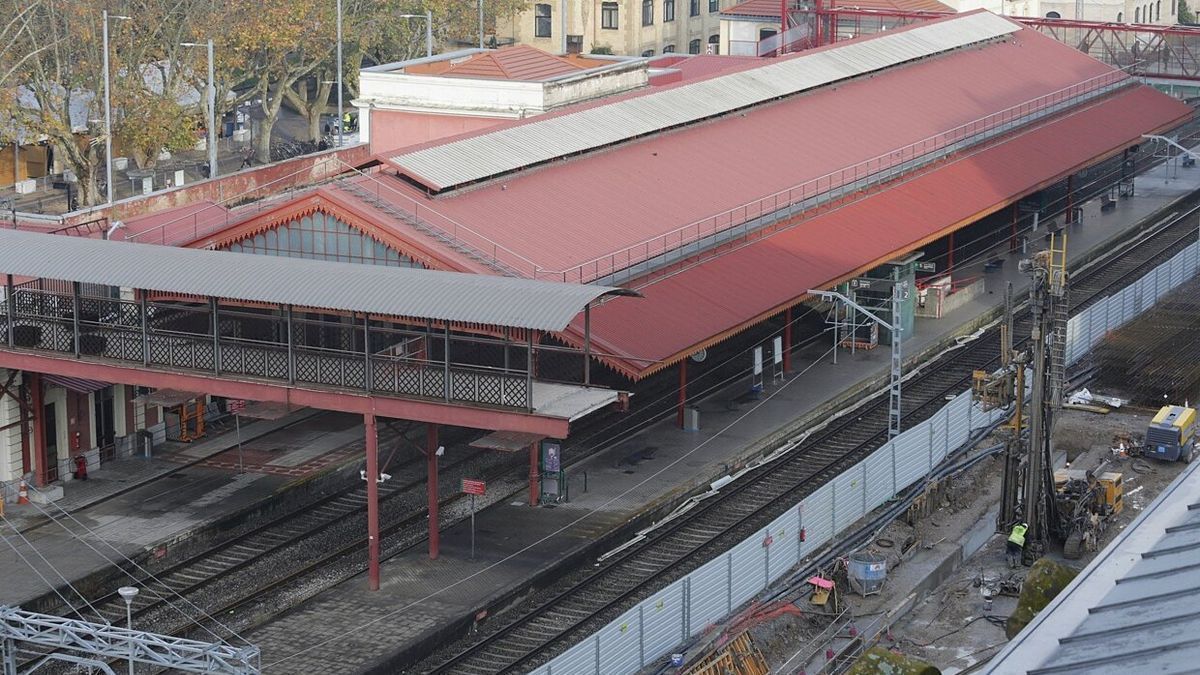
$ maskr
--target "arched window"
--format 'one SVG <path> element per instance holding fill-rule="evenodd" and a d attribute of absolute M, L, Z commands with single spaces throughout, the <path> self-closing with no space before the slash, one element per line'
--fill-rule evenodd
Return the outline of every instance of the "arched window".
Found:
<path fill-rule="evenodd" d="M 1140 23 L 1141 15 L 1141 8 L 1139 8 L 1141 7 L 1135 8 L 1135 14 L 1134 23 Z"/>
<path fill-rule="evenodd" d="M 674 44 L 668 44 L 663 47 L 662 52 L 663 54 L 674 53 L 676 49 Z"/>
<path fill-rule="evenodd" d="M 708 41 L 708 45 L 706 53 L 716 55 L 720 53 L 719 46 L 720 42 L 720 38 L 719 34 L 714 34 L 709 36 Z"/>
<path fill-rule="evenodd" d="M 689 46 L 688 50 L 689 54 L 699 54 L 701 47 L 701 40 L 697 39 L 694 39 L 689 42 Z"/>
<path fill-rule="evenodd" d="M 1156 0 L 1155 11 L 1155 20 L 1161 20 L 1161 0 Z"/>
<path fill-rule="evenodd" d="M 1056 19 L 1061 18 L 1061 14 L 1055 11 L 1051 11 L 1046 14 L 1046 18 Z"/>
<path fill-rule="evenodd" d="M 1119 11 L 1116 18 L 1116 22 L 1120 23 L 1123 22 L 1123 13 Z"/>

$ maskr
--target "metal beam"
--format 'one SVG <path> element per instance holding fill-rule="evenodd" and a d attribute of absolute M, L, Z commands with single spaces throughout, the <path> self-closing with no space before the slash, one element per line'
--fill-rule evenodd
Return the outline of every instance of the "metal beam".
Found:
<path fill-rule="evenodd" d="M 359 414 L 371 412 L 387 417 L 478 429 L 525 432 L 552 438 L 565 438 L 569 432 L 569 419 L 550 417 L 524 411 L 481 408 L 451 403 L 384 397 L 341 391 L 326 391 L 294 385 L 238 380 L 228 375 L 219 378 L 209 374 L 175 372 L 74 359 L 67 356 L 0 349 L 0 367 L 21 369 L 39 373 L 50 373 L 93 380 L 186 391 L 202 391 L 216 396 L 282 403 L 295 407 L 306 407 Z"/>
<path fill-rule="evenodd" d="M 27 611 L 12 607 L 0 606 L 0 639 L 7 643 L 25 643 L 85 655 L 79 662 L 95 659 L 132 661 L 164 669 L 203 673 L 251 674 L 260 672 L 260 649 L 254 646 L 241 647 L 197 641 Z"/>

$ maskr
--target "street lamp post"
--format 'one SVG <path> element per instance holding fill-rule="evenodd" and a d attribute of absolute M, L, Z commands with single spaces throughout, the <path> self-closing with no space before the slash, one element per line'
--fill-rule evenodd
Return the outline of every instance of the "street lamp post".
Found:
<path fill-rule="evenodd" d="M 131 607 L 133 599 L 138 595 L 139 591 L 138 587 L 124 586 L 118 589 L 119 595 L 124 599 L 127 609 L 127 628 L 132 632 L 132 618 Z M 133 640 L 131 639 L 129 643 L 129 675 L 134 675 L 134 666 L 135 668 Z"/>
<path fill-rule="evenodd" d="M 103 9 L 103 46 L 104 92 L 105 115 L 104 120 L 105 128 L 106 172 L 106 202 L 112 204 L 113 198 L 112 155 L 111 100 L 111 80 L 109 58 L 109 19 L 128 19 L 128 16 L 118 15 L 109 15 L 108 11 Z"/>
<path fill-rule="evenodd" d="M 207 139 L 209 167 L 209 178 L 216 178 L 218 173 L 217 153 L 216 102 L 215 70 L 214 61 L 214 49 L 212 39 L 208 39 L 205 43 L 195 43 L 189 42 L 181 43 L 181 46 L 190 47 L 199 47 L 203 46 L 207 48 L 207 60 L 208 72 L 206 94 L 209 121 Z"/>
<path fill-rule="evenodd" d="M 432 11 L 425 14 L 398 14 L 395 18 L 421 19 L 425 19 L 426 23 L 426 56 L 431 58 L 433 51 L 432 22 Z"/>
<path fill-rule="evenodd" d="M 479 0 L 478 3 L 479 31 L 479 48 L 484 49 L 484 5 L 483 0 Z"/>
<path fill-rule="evenodd" d="M 337 54 L 336 58 L 337 74 L 337 78 L 338 122 L 338 148 L 342 147 L 344 143 L 344 131 L 343 92 L 343 38 L 342 15 L 342 0 L 337 0 L 336 6 L 337 16 L 336 22 L 337 26 Z"/>

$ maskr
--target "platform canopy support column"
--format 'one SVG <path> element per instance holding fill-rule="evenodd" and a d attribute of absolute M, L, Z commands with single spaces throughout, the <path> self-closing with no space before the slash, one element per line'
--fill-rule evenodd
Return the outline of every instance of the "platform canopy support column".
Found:
<path fill-rule="evenodd" d="M 529 468 L 529 506 L 537 506 L 539 501 L 539 482 L 540 478 L 539 469 L 539 443 L 535 441 L 529 445 L 529 459 L 530 463 Z"/>
<path fill-rule="evenodd" d="M 427 424 L 426 431 L 427 483 L 429 557 L 432 561 L 439 557 L 440 537 L 438 503 L 438 474 L 439 428 L 437 424 Z"/>
<path fill-rule="evenodd" d="M 379 494 L 378 441 L 376 415 L 367 412 L 364 416 L 366 439 L 366 465 L 368 536 L 368 567 L 369 589 L 373 591 L 380 589 L 379 503 Z"/>
<path fill-rule="evenodd" d="M 1010 253 L 1018 250 L 1018 231 L 1019 209 L 1018 204 L 1014 203 L 1012 206 L 1012 216 L 1011 221 L 1009 247 Z"/>
<path fill-rule="evenodd" d="M 34 442 L 34 455 L 37 466 L 36 474 L 37 478 L 36 484 L 40 487 L 49 484 L 48 472 L 44 414 L 45 416 L 45 408 L 43 398 L 43 387 L 40 373 L 29 373 L 31 393 L 31 406 L 33 414 Z"/>
<path fill-rule="evenodd" d="M 792 334 L 793 314 L 793 308 L 790 307 L 785 310 L 785 322 L 783 338 L 783 369 L 785 374 L 791 371 Z"/>
<path fill-rule="evenodd" d="M 685 359 L 680 361 L 679 366 L 679 385 L 677 409 L 677 426 L 682 429 L 685 423 L 685 408 L 687 393 L 687 360 Z"/>
<path fill-rule="evenodd" d="M 1065 224 L 1073 224 L 1075 215 L 1074 203 L 1075 177 L 1072 173 L 1067 180 L 1066 209 Z"/>
<path fill-rule="evenodd" d="M 951 231 L 948 236 L 948 244 L 947 265 L 946 270 L 948 274 L 952 274 L 954 266 L 955 231 Z"/>

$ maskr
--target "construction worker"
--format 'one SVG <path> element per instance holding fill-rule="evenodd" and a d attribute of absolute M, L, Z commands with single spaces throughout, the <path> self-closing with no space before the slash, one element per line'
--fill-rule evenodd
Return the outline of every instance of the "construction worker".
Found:
<path fill-rule="evenodd" d="M 1021 522 L 1014 525 L 1006 543 L 1006 552 L 1008 563 L 1010 568 L 1015 568 L 1020 564 L 1025 540 L 1025 534 L 1028 528 L 1027 523 Z"/>
<path fill-rule="evenodd" d="M 344 133 L 348 133 L 353 127 L 353 123 L 352 116 L 350 112 L 346 112 L 343 116 L 342 122 L 343 126 L 342 128 Z"/>

